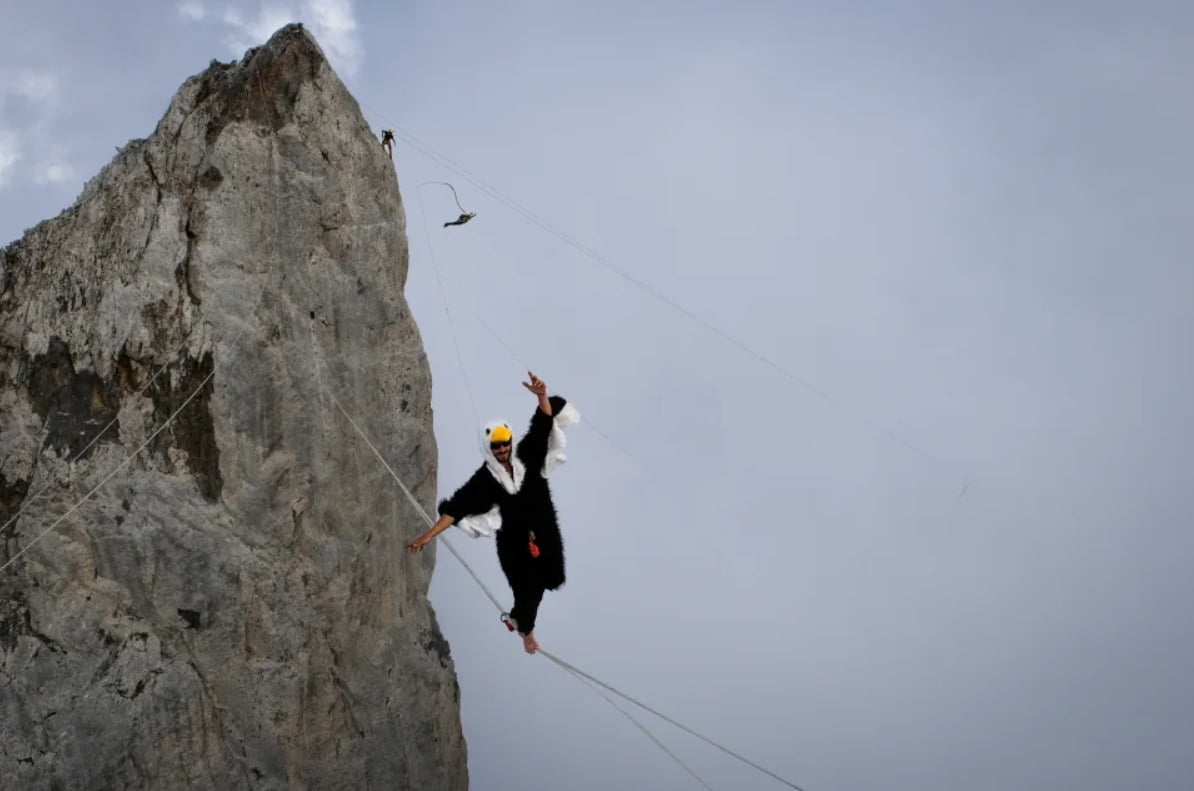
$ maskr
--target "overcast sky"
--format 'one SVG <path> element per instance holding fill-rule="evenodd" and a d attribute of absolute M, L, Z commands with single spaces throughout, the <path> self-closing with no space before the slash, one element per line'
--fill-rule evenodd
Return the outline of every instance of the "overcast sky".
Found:
<path fill-rule="evenodd" d="M 569 584 L 545 598 L 536 632 L 543 647 L 810 791 L 1180 788 L 1194 775 L 1194 573 L 1194 353 L 1194 224 L 1193 9 L 1184 3 L 1029 2 L 1008 4 L 818 2 L 303 2 L 0 2 L 0 245 L 62 210 L 125 141 L 149 135 L 179 85 L 214 59 L 234 60 L 289 20 L 307 23 L 377 129 L 393 126 L 601 257 L 599 264 L 402 139 L 394 152 L 412 243 L 409 296 L 432 364 L 442 496 L 479 465 L 474 416 L 429 253 L 441 270 L 478 415 L 527 423 L 535 399 L 518 385 L 526 371 L 477 318 L 583 413 L 554 486 L 568 546 Z M 701 787 L 588 687 L 544 659 L 526 656 L 462 566 L 441 546 L 431 596 L 458 667 L 473 788 L 520 791 Z M 629 710 L 717 789 L 777 789 L 776 781 L 632 706 Z M 492 589 L 508 598 L 491 542 L 445 533 Z M 605 266 L 613 265 L 748 347 L 745 351 Z M 444 179 L 478 217 L 463 229 L 440 227 L 458 213 Z"/>

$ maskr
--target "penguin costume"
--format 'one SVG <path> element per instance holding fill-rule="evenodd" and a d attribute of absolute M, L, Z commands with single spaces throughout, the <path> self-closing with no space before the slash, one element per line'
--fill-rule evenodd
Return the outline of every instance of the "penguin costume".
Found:
<path fill-rule="evenodd" d="M 495 539 L 498 558 L 514 597 L 514 605 L 508 614 L 502 613 L 508 628 L 526 636 L 533 632 L 537 614 L 544 592 L 560 588 L 566 580 L 563 540 L 547 477 L 566 459 L 562 451 L 565 443 L 563 429 L 579 421 L 579 412 L 563 396 L 549 396 L 551 416 L 536 406 L 527 431 L 509 457 L 512 473 L 494 456 L 494 444 L 513 443 L 515 434 L 505 421 L 490 421 L 481 428 L 480 441 L 484 462 L 458 490 L 438 504 L 439 515 L 452 517 L 456 525 L 474 538 L 492 535 Z"/>

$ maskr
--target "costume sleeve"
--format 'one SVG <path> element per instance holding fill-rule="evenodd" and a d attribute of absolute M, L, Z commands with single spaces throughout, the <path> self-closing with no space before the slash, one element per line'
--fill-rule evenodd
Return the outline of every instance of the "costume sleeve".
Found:
<path fill-rule="evenodd" d="M 553 416 L 559 412 L 567 402 L 562 396 L 553 396 L 548 399 L 553 411 L 553 415 L 547 415 L 536 406 L 528 430 L 518 446 L 518 455 L 527 469 L 528 473 L 538 474 L 542 471 L 548 449 L 548 443 L 554 420 Z"/>
<path fill-rule="evenodd" d="M 497 503 L 495 486 L 489 485 L 491 480 L 486 469 L 482 466 L 468 480 L 449 497 L 439 502 L 438 511 L 440 515 L 449 515 L 458 521 L 466 517 L 486 513 Z"/>

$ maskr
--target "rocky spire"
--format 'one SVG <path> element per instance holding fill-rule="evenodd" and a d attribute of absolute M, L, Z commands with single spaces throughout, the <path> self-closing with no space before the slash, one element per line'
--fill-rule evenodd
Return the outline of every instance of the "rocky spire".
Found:
<path fill-rule="evenodd" d="M 0 525 L 0 554 L 0 649 L 0 777 L 12 788 L 466 788 L 467 772 L 454 667 L 426 598 L 432 554 L 409 555 L 402 546 L 424 527 L 383 467 L 330 398 L 334 395 L 429 511 L 434 501 L 437 459 L 430 404 L 430 374 L 420 334 L 403 295 L 408 259 L 404 211 L 392 163 L 314 39 L 299 25 L 288 25 L 236 64 L 215 63 L 183 84 L 151 136 L 124 146 L 69 208 L 0 251 Z"/>

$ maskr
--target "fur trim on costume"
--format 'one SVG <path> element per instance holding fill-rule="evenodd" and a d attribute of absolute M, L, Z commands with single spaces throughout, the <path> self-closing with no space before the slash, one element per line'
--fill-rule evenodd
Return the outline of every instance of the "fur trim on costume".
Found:
<path fill-rule="evenodd" d="M 548 442 L 548 451 L 542 472 L 543 477 L 548 478 L 555 469 L 568 460 L 563 451 L 566 444 L 566 439 L 563 429 L 580 422 L 580 413 L 571 402 L 565 402 L 562 408 L 557 408 L 553 401 L 553 426 Z"/>
<path fill-rule="evenodd" d="M 508 493 L 515 494 L 521 487 L 525 472 L 525 467 L 514 451 L 516 436 L 507 421 L 493 420 L 482 426 L 480 434 L 480 444 L 485 463 L 489 471 L 499 482 Z M 490 446 L 490 437 L 494 430 L 499 427 L 503 428 L 505 435 L 509 436 L 512 445 L 511 452 L 511 463 L 513 470 L 513 477 L 495 457 Z"/>
<path fill-rule="evenodd" d="M 495 505 L 488 513 L 464 517 L 453 524 L 472 538 L 491 537 L 501 528 L 500 506 Z"/>

